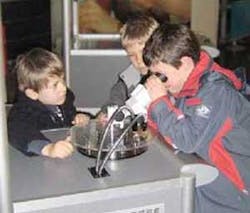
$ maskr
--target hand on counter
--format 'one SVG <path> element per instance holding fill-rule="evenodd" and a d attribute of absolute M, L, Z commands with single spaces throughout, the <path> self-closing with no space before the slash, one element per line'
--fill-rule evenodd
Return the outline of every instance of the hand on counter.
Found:
<path fill-rule="evenodd" d="M 104 127 L 108 121 L 107 114 L 103 112 L 101 112 L 97 115 L 96 119 L 97 123 L 98 124 Z"/>
<path fill-rule="evenodd" d="M 89 116 L 82 113 L 78 113 L 75 117 L 73 121 L 72 122 L 73 125 L 80 126 L 86 126 L 89 122 L 90 118 Z"/>
<path fill-rule="evenodd" d="M 67 139 L 63 140 L 53 143 L 51 143 L 45 146 L 42 150 L 42 155 L 45 156 L 53 158 L 58 158 L 62 159 L 71 156 L 74 150 L 74 148 L 72 144 L 69 139 L 68 137 Z"/>

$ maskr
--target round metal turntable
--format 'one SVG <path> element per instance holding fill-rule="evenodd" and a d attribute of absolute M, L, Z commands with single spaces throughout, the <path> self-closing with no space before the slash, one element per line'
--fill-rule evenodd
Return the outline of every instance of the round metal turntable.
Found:
<path fill-rule="evenodd" d="M 97 157 L 98 152 L 100 145 L 100 139 L 101 139 L 104 127 L 97 123 L 96 120 L 91 120 L 87 126 L 81 127 L 75 126 L 71 128 L 71 138 L 72 142 L 76 145 L 78 151 L 83 154 L 92 157 Z M 122 159 L 136 156 L 145 152 L 148 148 L 148 143 L 149 143 L 147 130 L 145 131 L 139 128 L 137 131 L 129 130 L 127 134 L 126 133 L 119 144 L 112 153 L 109 159 L 114 160 Z M 102 150 L 101 154 L 103 159 L 110 150 L 116 141 L 122 133 L 124 129 L 121 129 L 113 125 L 109 130 L 105 139 Z"/>

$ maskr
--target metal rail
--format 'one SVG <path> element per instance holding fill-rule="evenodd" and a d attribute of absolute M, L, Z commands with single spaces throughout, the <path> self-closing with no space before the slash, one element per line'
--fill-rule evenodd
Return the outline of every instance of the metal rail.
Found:
<path fill-rule="evenodd" d="M 9 167 L 8 142 L 7 134 L 6 119 L 6 111 L 5 107 L 6 97 L 5 78 L 4 74 L 5 69 L 4 52 L 3 38 L 4 37 L 0 36 L 0 212 L 3 213 L 10 213 L 13 211 L 10 193 L 10 188 Z M 2 12 L 2 6 L 0 2 L 0 35 L 3 35 L 2 28 L 2 15 L 1 10 Z"/>
<path fill-rule="evenodd" d="M 71 1 L 67 0 L 63 0 L 63 39 L 63 51 L 64 61 L 66 80 L 67 86 L 69 86 L 70 78 L 70 73 L 69 75 L 70 69 L 70 59 L 71 41 L 71 30 L 72 32 L 71 25 Z"/>

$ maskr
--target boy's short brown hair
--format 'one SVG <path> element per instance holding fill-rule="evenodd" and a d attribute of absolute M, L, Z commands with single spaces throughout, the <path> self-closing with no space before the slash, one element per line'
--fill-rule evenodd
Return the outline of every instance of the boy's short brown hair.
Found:
<path fill-rule="evenodd" d="M 146 43 L 143 52 L 143 60 L 146 65 L 150 67 L 153 64 L 157 63 L 161 61 L 167 64 L 171 64 L 173 66 L 177 68 L 181 65 L 181 58 L 185 56 L 191 57 L 195 64 L 199 61 L 200 53 L 200 47 L 199 42 L 194 33 L 190 29 L 189 27 L 185 25 L 164 23 L 155 30 L 150 38 Z"/>
<path fill-rule="evenodd" d="M 135 15 L 128 19 L 128 20 L 123 26 L 120 31 L 121 38 L 121 42 L 124 48 L 132 44 L 133 46 L 133 40 L 141 40 L 141 42 L 146 42 L 152 33 L 158 26 L 159 25 L 157 21 L 152 17 L 145 14 L 137 14 L 139 15 Z"/>
<path fill-rule="evenodd" d="M 37 92 L 42 88 L 47 87 L 48 78 L 55 75 L 61 77 L 64 75 L 64 71 L 62 62 L 57 55 L 47 50 L 40 48 L 34 48 L 26 53 L 21 55 L 17 57 L 15 69 L 17 73 L 17 77 L 19 89 L 23 91 L 28 88 L 32 89 Z"/>

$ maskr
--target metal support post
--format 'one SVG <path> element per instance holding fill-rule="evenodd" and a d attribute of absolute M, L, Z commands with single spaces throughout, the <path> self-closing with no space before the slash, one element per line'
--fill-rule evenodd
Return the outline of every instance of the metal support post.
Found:
<path fill-rule="evenodd" d="M 71 41 L 71 0 L 63 0 L 63 53 L 65 70 L 66 80 L 67 86 L 70 86 L 70 74 L 69 76 L 70 68 L 70 59 Z"/>
<path fill-rule="evenodd" d="M 5 68 L 4 63 L 4 49 L 3 38 L 4 37 L 0 36 L 0 212 L 3 213 L 10 213 L 13 211 L 12 206 L 11 198 L 10 194 L 9 173 L 8 140 L 7 136 L 6 119 L 6 111 L 5 106 L 6 98 L 6 94 L 4 70 Z M 2 7 L 0 2 L 0 35 L 3 35 L 2 28 Z"/>

